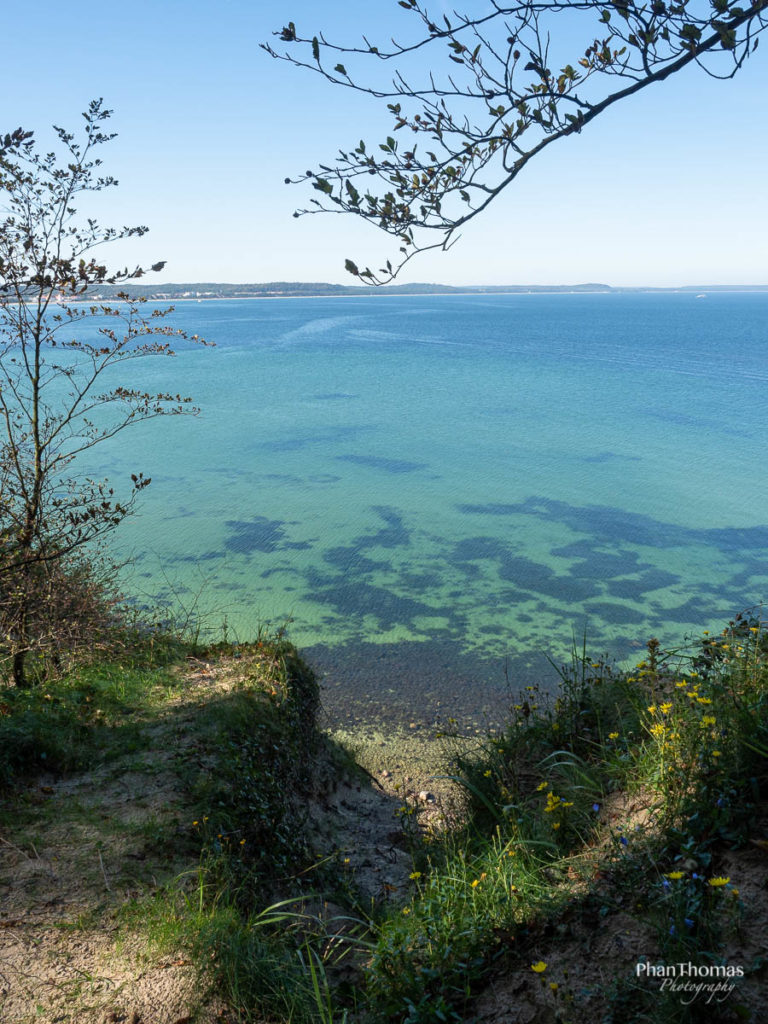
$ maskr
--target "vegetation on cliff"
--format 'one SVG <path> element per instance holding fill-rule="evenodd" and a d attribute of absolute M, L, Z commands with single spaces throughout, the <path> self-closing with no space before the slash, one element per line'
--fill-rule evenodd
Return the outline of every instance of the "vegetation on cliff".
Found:
<path fill-rule="evenodd" d="M 450 782 L 455 799 L 436 808 L 426 794 L 406 794 L 401 778 L 386 771 L 377 785 L 316 724 L 320 695 L 315 677 L 283 635 L 203 651 L 151 629 L 124 635 L 120 658 L 80 666 L 36 689 L 6 688 L 0 703 L 0 772 L 4 798 L 1 878 L 8 896 L 3 925 L 4 1019 L 15 1021 L 272 1022 L 593 1021 L 757 1021 L 768 905 L 763 881 L 768 830 L 768 639 L 758 615 L 747 615 L 673 653 L 650 641 L 646 661 L 626 671 L 577 651 L 554 698 L 525 687 L 511 708 L 508 724 L 479 743 L 448 734 L 433 742 L 436 793 Z M 716 1001 L 705 990 L 691 1001 L 649 972 L 656 964 L 740 969 Z"/>

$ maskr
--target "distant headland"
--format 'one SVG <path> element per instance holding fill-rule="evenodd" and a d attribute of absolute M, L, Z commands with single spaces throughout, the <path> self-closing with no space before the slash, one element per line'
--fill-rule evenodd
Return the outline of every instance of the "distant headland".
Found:
<path fill-rule="evenodd" d="M 547 285 L 477 285 L 459 286 L 419 283 L 373 287 L 365 285 L 343 285 L 318 282 L 276 282 L 239 284 L 207 282 L 192 283 L 134 284 L 120 286 L 101 285 L 88 291 L 89 298 L 114 298 L 120 291 L 132 297 L 142 296 L 157 301 L 298 297 L 335 297 L 369 295 L 385 296 L 398 295 L 582 293 L 590 294 L 621 293 L 692 293 L 698 295 L 716 292 L 768 292 L 768 285 L 706 285 L 671 287 L 653 287 L 649 286 L 619 287 L 598 283 Z"/>

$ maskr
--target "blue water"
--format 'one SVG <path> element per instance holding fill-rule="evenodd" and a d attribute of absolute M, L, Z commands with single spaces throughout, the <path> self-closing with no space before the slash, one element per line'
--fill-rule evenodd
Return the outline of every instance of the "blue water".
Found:
<path fill-rule="evenodd" d="M 333 685 L 376 700 L 436 700 L 460 690 L 470 705 L 479 686 L 504 686 L 504 671 L 519 683 L 548 678 L 547 656 L 560 663 L 585 632 L 592 650 L 632 658 L 651 634 L 673 644 L 765 598 L 768 539 L 768 478 L 765 440 L 768 403 L 768 294 L 735 294 L 497 295 L 242 300 L 179 304 L 173 322 L 216 342 L 216 349 L 182 350 L 174 361 L 154 359 L 133 366 L 142 385 L 192 394 L 202 415 L 155 421 L 123 434 L 93 468 L 116 482 L 137 469 L 154 478 L 137 515 L 114 536 L 119 552 L 134 559 L 125 586 L 140 603 L 162 602 L 182 616 L 247 640 L 263 624 L 290 621 L 290 636 L 316 659 Z"/>

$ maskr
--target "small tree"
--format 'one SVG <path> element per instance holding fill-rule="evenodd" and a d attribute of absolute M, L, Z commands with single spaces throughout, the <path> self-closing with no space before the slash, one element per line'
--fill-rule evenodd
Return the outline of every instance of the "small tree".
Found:
<path fill-rule="evenodd" d="M 399 257 L 376 273 L 347 259 L 346 269 L 368 283 L 390 282 L 414 255 L 427 249 L 448 249 L 462 226 L 484 211 L 535 157 L 551 145 L 584 129 L 607 109 L 695 64 L 714 77 L 732 78 L 757 46 L 759 34 L 768 26 L 768 0 L 647 0 L 524 0 L 510 4 L 486 0 L 480 13 L 432 16 L 424 0 L 396 0 L 416 21 L 416 35 L 408 42 L 376 46 L 364 37 L 360 45 L 342 45 L 319 33 L 303 36 L 293 21 L 274 34 L 291 50 L 263 44 L 269 55 L 314 71 L 335 85 L 387 100 L 393 123 L 392 134 L 373 147 L 363 141 L 340 153 L 333 165 L 307 172 L 295 180 L 310 181 L 321 197 L 295 215 L 323 211 L 345 213 L 368 220 L 399 240 Z M 387 68 L 384 78 L 359 76 L 363 60 Z"/>
<path fill-rule="evenodd" d="M 78 217 L 77 202 L 82 193 L 98 192 L 118 184 L 112 177 L 102 175 L 97 150 L 115 136 L 103 130 L 111 113 L 98 99 L 85 111 L 83 138 L 54 127 L 60 152 L 38 153 L 31 133 L 19 130 L 0 139 L 0 443 L 0 623 L 15 685 L 27 685 L 26 658 L 35 646 L 66 642 L 79 603 L 63 592 L 84 578 L 84 557 L 133 510 L 138 493 L 151 482 L 140 473 L 134 474 L 124 497 L 118 498 L 106 481 L 92 480 L 78 471 L 77 459 L 85 452 L 115 437 L 129 426 L 158 416 L 197 412 L 188 399 L 169 393 L 154 394 L 116 382 L 112 370 L 143 356 L 173 356 L 172 339 L 187 335 L 162 323 L 169 310 L 149 309 L 121 292 L 115 305 L 99 301 L 97 286 L 125 282 L 144 276 L 141 267 L 110 272 L 93 254 L 101 245 L 146 234 L 147 228 L 102 229 L 95 219 Z M 67 620 L 67 630 L 57 634 L 54 623 Z"/>

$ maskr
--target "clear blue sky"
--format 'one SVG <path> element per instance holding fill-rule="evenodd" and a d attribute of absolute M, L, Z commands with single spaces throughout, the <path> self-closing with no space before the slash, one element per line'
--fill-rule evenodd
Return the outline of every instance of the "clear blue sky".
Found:
<path fill-rule="evenodd" d="M 129 5 L 78 0 L 70 5 L 41 0 L 31 4 L 11 4 L 4 12 L 2 131 L 22 125 L 46 140 L 50 123 L 73 127 L 90 98 L 102 96 L 114 111 L 113 126 L 120 136 L 103 155 L 121 184 L 98 204 L 103 224 L 148 223 L 152 233 L 121 256 L 145 263 L 167 259 L 164 281 L 254 281 L 287 280 L 353 282 L 343 268 L 345 257 L 376 267 L 393 252 L 392 242 L 374 228 L 336 215 L 292 219 L 292 211 L 310 198 L 311 190 L 283 185 L 283 178 L 329 160 L 362 137 L 376 143 L 389 125 L 380 103 L 325 84 L 319 78 L 270 59 L 258 46 L 291 18 L 299 28 L 357 41 L 363 31 L 374 41 L 408 26 L 410 17 L 392 0 L 353 5 L 344 0 L 218 0 L 137 0 Z M 488 215 L 473 222 L 452 252 L 415 261 L 400 280 L 463 284 L 602 282 L 617 284 L 768 284 L 768 112 L 768 38 L 747 67 L 733 82 L 716 82 L 693 70 L 614 109 L 580 135 L 557 145 L 530 167 Z M 468 0 L 464 10 L 484 10 L 483 0 Z M 436 0 L 435 14 L 450 7 Z"/>

